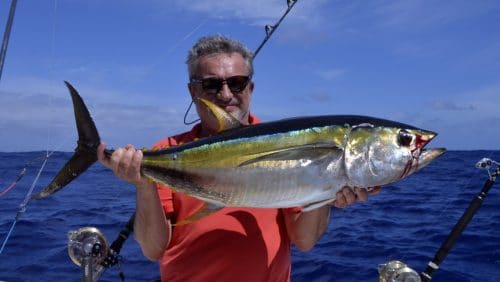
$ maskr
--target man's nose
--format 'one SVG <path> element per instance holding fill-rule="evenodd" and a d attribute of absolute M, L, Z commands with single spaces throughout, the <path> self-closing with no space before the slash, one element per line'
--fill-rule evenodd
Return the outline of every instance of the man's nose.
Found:
<path fill-rule="evenodd" d="M 223 82 L 222 88 L 221 89 L 218 94 L 219 99 L 226 101 L 231 99 L 233 96 L 233 94 L 229 88 L 227 84 L 227 82 Z"/>

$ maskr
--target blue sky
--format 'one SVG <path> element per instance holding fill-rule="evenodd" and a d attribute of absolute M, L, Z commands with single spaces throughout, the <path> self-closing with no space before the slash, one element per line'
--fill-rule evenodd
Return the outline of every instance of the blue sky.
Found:
<path fill-rule="evenodd" d="M 500 149 L 500 1 L 358 1 L 300 0 L 255 60 L 255 88 L 251 111 L 267 121 L 295 116 L 327 114 L 359 114 L 392 119 L 440 133 L 432 145 L 452 149 Z M 18 5 L 0 87 L 0 151 L 62 150 L 71 151 L 76 145 L 76 131 L 70 99 L 62 80 L 70 81 L 85 99 L 103 139 L 113 148 L 130 143 L 140 147 L 148 147 L 158 139 L 191 128 L 183 124 L 182 119 L 189 102 L 185 61 L 187 49 L 201 36 L 218 33 L 238 38 L 254 50 L 265 36 L 264 25 L 275 23 L 286 9 L 286 0 L 203 1 L 157 0 L 134 1 L 64 0 L 20 0 Z M 0 1 L 0 30 L 4 30 L 10 1 Z"/>

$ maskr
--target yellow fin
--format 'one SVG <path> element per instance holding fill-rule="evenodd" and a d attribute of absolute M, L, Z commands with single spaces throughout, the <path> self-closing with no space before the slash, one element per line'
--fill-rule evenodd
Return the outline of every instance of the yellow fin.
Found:
<path fill-rule="evenodd" d="M 199 98 L 200 101 L 207 109 L 216 119 L 218 123 L 219 127 L 217 131 L 219 132 L 230 129 L 242 126 L 241 122 L 223 109 L 218 106 L 210 101 L 203 98 Z"/>

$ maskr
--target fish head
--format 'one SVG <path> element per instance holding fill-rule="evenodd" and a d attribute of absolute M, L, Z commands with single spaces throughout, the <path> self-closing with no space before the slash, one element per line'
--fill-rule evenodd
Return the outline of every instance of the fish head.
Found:
<path fill-rule="evenodd" d="M 370 124 L 364 124 L 359 126 L 353 127 L 349 135 L 345 149 L 345 161 L 346 171 L 352 186 L 357 187 L 371 187 L 385 185 L 407 177 L 427 165 L 446 151 L 444 148 L 432 149 L 423 149 L 437 134 L 434 132 L 400 124 L 401 126 L 377 126 Z"/>

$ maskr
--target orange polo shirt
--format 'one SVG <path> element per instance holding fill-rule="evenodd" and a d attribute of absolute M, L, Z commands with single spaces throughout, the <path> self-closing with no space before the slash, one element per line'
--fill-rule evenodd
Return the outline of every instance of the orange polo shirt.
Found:
<path fill-rule="evenodd" d="M 160 261 L 161 281 L 247 281 L 251 282 L 266 281 L 289 281 L 291 264 L 290 241 L 286 229 L 282 210 L 274 209 L 234 208 L 227 207 L 197 221 L 189 224 L 174 227 L 171 241 Z M 170 215 L 174 222 L 179 222 L 196 212 L 204 202 L 181 193 L 174 193 L 171 189 L 159 186 L 158 191 L 165 213 Z M 161 140 L 155 144 L 153 148 L 163 148 L 178 145 L 198 139 L 201 131 L 201 124 L 196 124 L 191 131 Z M 255 116 L 250 115 L 250 125 L 260 122 Z"/>

